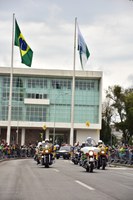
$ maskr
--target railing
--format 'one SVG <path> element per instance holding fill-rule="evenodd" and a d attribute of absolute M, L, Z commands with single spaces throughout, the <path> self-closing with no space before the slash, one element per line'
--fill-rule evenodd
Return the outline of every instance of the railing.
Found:
<path fill-rule="evenodd" d="M 108 162 L 109 164 L 113 163 L 111 164 L 115 164 L 119 163 L 117 164 L 133 165 L 133 148 L 132 150 L 128 150 L 128 149 L 123 152 L 118 149 L 114 149 L 109 151 Z"/>
<path fill-rule="evenodd" d="M 21 158 L 34 157 L 35 151 L 35 149 L 33 148 L 21 148 L 15 149 L 8 148 L 4 149 L 0 149 L 0 160 L 4 159 L 17 158 Z"/>

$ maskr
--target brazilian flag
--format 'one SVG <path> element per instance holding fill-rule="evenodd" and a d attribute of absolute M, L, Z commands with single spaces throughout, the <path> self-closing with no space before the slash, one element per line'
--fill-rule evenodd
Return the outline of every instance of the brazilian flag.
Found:
<path fill-rule="evenodd" d="M 29 46 L 25 40 L 25 39 L 22 34 L 20 30 L 16 20 L 15 21 L 15 38 L 14 45 L 19 47 L 20 51 L 21 58 L 21 62 L 26 65 L 30 67 L 31 67 L 32 62 L 33 52 L 31 48 Z"/>

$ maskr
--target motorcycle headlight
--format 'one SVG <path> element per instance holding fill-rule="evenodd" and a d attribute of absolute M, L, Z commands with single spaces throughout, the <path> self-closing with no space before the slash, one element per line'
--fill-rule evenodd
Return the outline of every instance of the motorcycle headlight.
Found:
<path fill-rule="evenodd" d="M 50 151 L 46 150 L 45 149 L 45 153 L 48 153 Z"/>
<path fill-rule="evenodd" d="M 89 155 L 92 156 L 94 155 L 94 152 L 93 151 L 89 151 Z"/>
<path fill-rule="evenodd" d="M 101 154 L 105 154 L 105 150 L 104 152 L 102 149 Z"/>

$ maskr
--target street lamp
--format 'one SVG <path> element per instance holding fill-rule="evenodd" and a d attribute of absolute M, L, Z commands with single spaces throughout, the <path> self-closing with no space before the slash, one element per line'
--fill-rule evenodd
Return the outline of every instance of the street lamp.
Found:
<path fill-rule="evenodd" d="M 47 126 L 44 124 L 42 128 L 45 132 L 46 128 L 47 130 Z M 41 132 L 41 136 L 42 142 L 44 137 L 44 132 L 42 134 Z"/>
<path fill-rule="evenodd" d="M 54 124 L 53 137 L 53 145 L 55 141 L 55 124 L 56 110 L 56 99 L 60 96 L 67 95 L 68 93 L 67 92 L 65 93 L 57 94 L 56 98 L 55 96 L 54 109 Z"/>
<path fill-rule="evenodd" d="M 19 127 L 19 121 L 17 121 L 17 125 L 16 134 L 16 144 L 18 144 L 18 139 Z"/>

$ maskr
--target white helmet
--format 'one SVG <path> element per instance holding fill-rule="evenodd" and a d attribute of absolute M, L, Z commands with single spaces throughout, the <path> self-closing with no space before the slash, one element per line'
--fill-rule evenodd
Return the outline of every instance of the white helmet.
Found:
<path fill-rule="evenodd" d="M 93 142 L 92 141 L 92 138 L 91 137 L 87 137 L 87 140 L 85 140 L 89 143 Z"/>
<path fill-rule="evenodd" d="M 87 140 L 93 139 L 91 137 L 87 137 Z"/>
<path fill-rule="evenodd" d="M 45 138 L 45 142 L 49 142 L 49 141 L 48 137 L 46 140 Z"/>
<path fill-rule="evenodd" d="M 102 140 L 98 140 L 98 144 L 103 144 L 103 141 Z"/>

